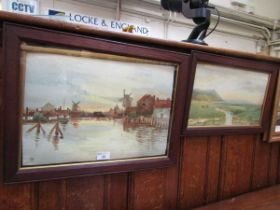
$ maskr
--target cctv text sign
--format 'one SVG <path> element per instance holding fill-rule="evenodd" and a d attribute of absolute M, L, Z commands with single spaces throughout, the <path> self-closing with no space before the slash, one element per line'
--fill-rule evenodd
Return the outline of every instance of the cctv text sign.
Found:
<path fill-rule="evenodd" d="M 3 3 L 4 9 L 10 12 L 20 13 L 24 14 L 37 15 L 39 11 L 39 4 L 37 0 L 5 0 Z"/>

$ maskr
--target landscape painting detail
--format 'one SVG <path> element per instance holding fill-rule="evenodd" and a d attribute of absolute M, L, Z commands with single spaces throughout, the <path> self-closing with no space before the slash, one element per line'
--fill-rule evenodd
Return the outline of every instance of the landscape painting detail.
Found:
<path fill-rule="evenodd" d="M 23 96 L 21 128 L 22 136 L 22 167 L 41 166 L 61 164 L 120 160 L 164 156 L 168 155 L 170 120 L 172 116 L 172 102 L 177 65 L 137 59 L 96 53 L 50 48 L 40 49 L 44 47 L 24 46 L 21 58 L 23 77 Z"/>
<path fill-rule="evenodd" d="M 266 92 L 269 80 L 269 74 L 266 73 L 250 71 L 245 69 L 240 69 L 204 63 L 198 63 L 196 70 L 188 123 L 188 127 L 210 127 L 241 126 L 259 126 L 261 120 L 264 101 L 266 96 Z"/>

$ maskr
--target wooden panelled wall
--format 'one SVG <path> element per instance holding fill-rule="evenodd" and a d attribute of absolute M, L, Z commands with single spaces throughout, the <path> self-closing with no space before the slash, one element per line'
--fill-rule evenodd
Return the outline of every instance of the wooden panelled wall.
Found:
<path fill-rule="evenodd" d="M 259 135 L 214 136 L 204 137 L 181 138 L 181 145 L 180 164 L 170 168 L 150 170 L 138 172 L 79 178 L 55 181 L 8 185 L 3 185 L 3 120 L 1 117 L 0 126 L 0 149 L 1 153 L 0 164 L 0 210 L 89 210 L 159 210 L 188 209 L 234 196 L 240 194 L 276 184 L 280 180 L 279 165 L 279 144 L 270 144 L 262 142 Z M 1 98 L 0 96 L 1 112 L 0 116 L 3 116 L 2 98 L 3 88 L 2 74 L 1 73 L 0 82 Z"/>

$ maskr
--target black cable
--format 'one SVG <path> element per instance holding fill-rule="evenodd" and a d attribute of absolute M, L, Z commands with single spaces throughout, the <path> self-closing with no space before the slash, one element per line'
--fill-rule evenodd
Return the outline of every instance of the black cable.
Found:
<path fill-rule="evenodd" d="M 214 10 L 215 8 L 218 17 L 217 21 L 214 27 L 205 37 L 206 38 L 207 37 L 215 31 L 217 27 L 220 22 L 220 18 L 221 16 L 219 11 L 215 6 Z"/>

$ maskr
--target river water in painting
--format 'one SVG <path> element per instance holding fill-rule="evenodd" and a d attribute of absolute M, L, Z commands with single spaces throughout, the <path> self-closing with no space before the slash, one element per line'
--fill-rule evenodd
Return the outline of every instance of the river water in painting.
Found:
<path fill-rule="evenodd" d="M 96 161 L 98 151 L 99 152 L 110 152 L 111 160 L 116 160 L 132 158 L 158 156 L 165 155 L 168 141 L 168 129 L 162 129 L 148 126 L 124 127 L 123 123 L 121 119 L 115 120 L 104 119 L 100 120 L 96 119 L 84 119 L 80 120 L 71 120 L 66 124 L 60 124 L 61 131 L 63 132 L 63 138 L 48 135 L 55 123 L 47 123 L 41 124 L 46 133 L 41 132 L 37 134 L 34 129 L 31 133 L 26 131 L 34 125 L 31 123 L 25 123 L 23 126 L 22 141 L 22 166 L 29 166 L 55 164 L 79 162 L 92 161 Z"/>

